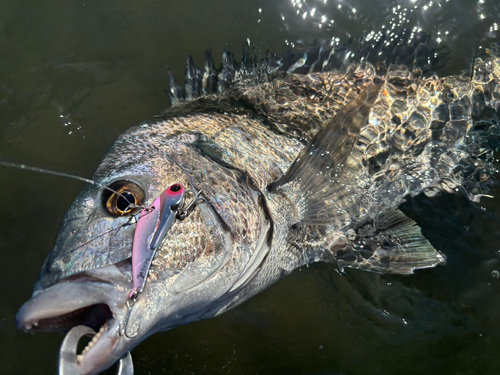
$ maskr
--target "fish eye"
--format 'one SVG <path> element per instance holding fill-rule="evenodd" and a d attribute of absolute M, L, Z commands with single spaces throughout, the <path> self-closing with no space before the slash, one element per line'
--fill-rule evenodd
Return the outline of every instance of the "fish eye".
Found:
<path fill-rule="evenodd" d="M 117 209 L 121 212 L 124 212 L 122 213 L 128 212 L 130 203 L 131 204 L 136 204 L 136 200 L 134 195 L 132 193 L 128 192 L 123 192 L 118 198 L 116 204 Z"/>
<path fill-rule="evenodd" d="M 109 213 L 114 216 L 123 216 L 128 215 L 138 210 L 136 206 L 140 206 L 143 204 L 145 195 L 141 187 L 135 183 L 130 181 L 117 181 L 108 186 L 109 190 L 107 189 L 103 191 L 103 204 L 108 212 Z"/>

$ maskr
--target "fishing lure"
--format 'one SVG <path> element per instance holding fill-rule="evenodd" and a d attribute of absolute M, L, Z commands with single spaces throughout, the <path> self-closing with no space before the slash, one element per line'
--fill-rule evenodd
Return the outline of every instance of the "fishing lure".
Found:
<path fill-rule="evenodd" d="M 190 190 L 186 191 L 183 185 L 176 183 L 170 186 L 147 208 L 142 211 L 138 219 L 134 236 L 132 252 L 132 271 L 133 287 L 129 294 L 129 299 L 127 302 L 128 311 L 123 324 L 120 330 L 120 335 L 124 335 L 130 339 L 136 336 L 140 327 L 137 328 L 137 332 L 132 335 L 127 334 L 127 327 L 132 308 L 144 288 L 151 264 L 157 250 L 168 233 L 170 229 L 176 220 L 183 220 L 193 211 L 202 192 L 202 189 L 196 193 L 194 198 L 188 206 L 184 209 L 184 198 L 187 193 L 195 193 Z"/>
<path fill-rule="evenodd" d="M 173 184 L 166 189 L 153 203 L 153 204 L 142 212 L 138 220 L 134 236 L 132 255 L 132 266 L 133 288 L 130 292 L 129 297 L 133 299 L 137 297 L 143 290 L 152 260 L 156 251 L 172 226 L 175 222 L 177 213 L 180 209 L 185 195 L 185 188 L 180 184 Z"/>
<path fill-rule="evenodd" d="M 128 311 L 123 323 L 120 327 L 120 335 L 132 338 L 138 334 L 140 327 L 139 325 L 136 332 L 132 335 L 127 334 L 127 327 L 132 308 L 144 288 L 152 261 L 158 249 L 176 220 L 182 221 L 193 211 L 201 195 L 202 189 L 195 194 L 192 190 L 186 191 L 183 185 L 176 183 L 167 188 L 148 208 L 144 208 L 139 215 L 134 236 L 132 255 L 132 271 L 133 287 L 129 294 L 129 299 L 127 303 Z M 82 336 L 92 336 L 96 334 L 91 328 L 84 326 L 75 326 L 67 335 L 61 347 L 59 358 L 59 375 L 72 375 L 78 373 L 76 357 L 77 344 Z M 130 352 L 127 352 L 118 362 L 117 375 L 133 375 L 134 369 Z M 184 209 L 184 200 L 187 193 L 193 193 L 195 196 L 188 206 Z"/>

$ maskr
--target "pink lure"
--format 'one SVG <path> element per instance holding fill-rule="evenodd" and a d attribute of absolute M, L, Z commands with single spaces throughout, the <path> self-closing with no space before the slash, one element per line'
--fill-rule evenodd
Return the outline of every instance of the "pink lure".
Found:
<path fill-rule="evenodd" d="M 147 278 L 151 263 L 158 248 L 176 219 L 176 215 L 184 196 L 185 190 L 181 184 L 176 183 L 168 187 L 153 203 L 150 207 L 141 212 L 137 224 L 134 236 L 132 255 L 132 266 L 133 288 L 128 296 L 131 298 L 136 296 L 142 292 Z"/>

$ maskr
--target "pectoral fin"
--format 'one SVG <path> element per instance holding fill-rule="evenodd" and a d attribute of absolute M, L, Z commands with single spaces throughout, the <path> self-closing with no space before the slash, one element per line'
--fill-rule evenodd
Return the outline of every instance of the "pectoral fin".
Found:
<path fill-rule="evenodd" d="M 444 257 L 432 247 L 430 243 L 421 233 L 420 227 L 412 220 L 399 210 L 391 210 L 384 213 L 371 222 L 359 227 L 353 232 L 350 246 L 336 253 L 336 259 L 341 269 L 345 267 L 356 268 L 379 273 L 410 274 L 416 269 L 433 267 L 445 261 Z"/>
<path fill-rule="evenodd" d="M 269 187 L 270 191 L 277 194 L 285 194 L 295 203 L 299 210 L 297 223 L 306 224 L 334 224 L 341 226 L 348 224 L 354 220 L 353 216 L 359 214 L 359 203 L 362 197 L 359 184 L 359 169 L 345 164 L 361 129 L 366 124 L 371 109 L 383 84 L 377 83 L 372 83 L 353 101 L 342 108 L 333 119 L 325 124 L 301 153 L 291 166 L 287 173 L 278 181 Z"/>

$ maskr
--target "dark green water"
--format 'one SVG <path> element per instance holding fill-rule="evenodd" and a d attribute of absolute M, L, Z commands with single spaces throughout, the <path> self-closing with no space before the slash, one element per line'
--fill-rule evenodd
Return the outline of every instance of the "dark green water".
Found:
<path fill-rule="evenodd" d="M 411 1 L 356 0 L 280 1 L 68 1 L 55 0 L 22 2 L 0 0 L 0 155 L 35 165 L 88 177 L 119 133 L 168 107 L 166 65 L 170 66 L 177 81 L 182 82 L 185 59 L 190 53 L 201 66 L 205 49 L 211 48 L 218 63 L 224 46 L 238 53 L 248 40 L 257 54 L 269 49 L 282 54 L 292 44 L 299 48 L 336 37 L 345 43 L 366 34 L 395 26 L 421 29 L 434 37 L 436 45 L 445 46 L 450 58 L 440 73 L 447 74 L 470 68 L 472 59 L 500 37 L 500 7 L 497 1 Z M 215 319 L 183 326 L 151 337 L 132 352 L 137 374 L 402 374 L 500 374 L 500 280 L 491 274 L 500 268 L 500 188 L 494 191 L 496 198 L 474 206 L 459 195 L 431 199 L 419 197 L 404 205 L 404 211 L 417 220 L 434 246 L 447 256 L 447 265 L 419 272 L 409 277 L 383 276 L 351 270 L 341 276 L 334 265 L 314 265 L 296 272 L 238 308 Z M 14 316 L 20 305 L 28 299 L 39 270 L 54 241 L 62 215 L 83 186 L 79 182 L 46 175 L 2 168 L 0 172 L 0 244 L 2 259 L 0 263 L 0 366 L 2 374 L 53 374 L 62 333 L 27 335 L 14 328 Z"/>

